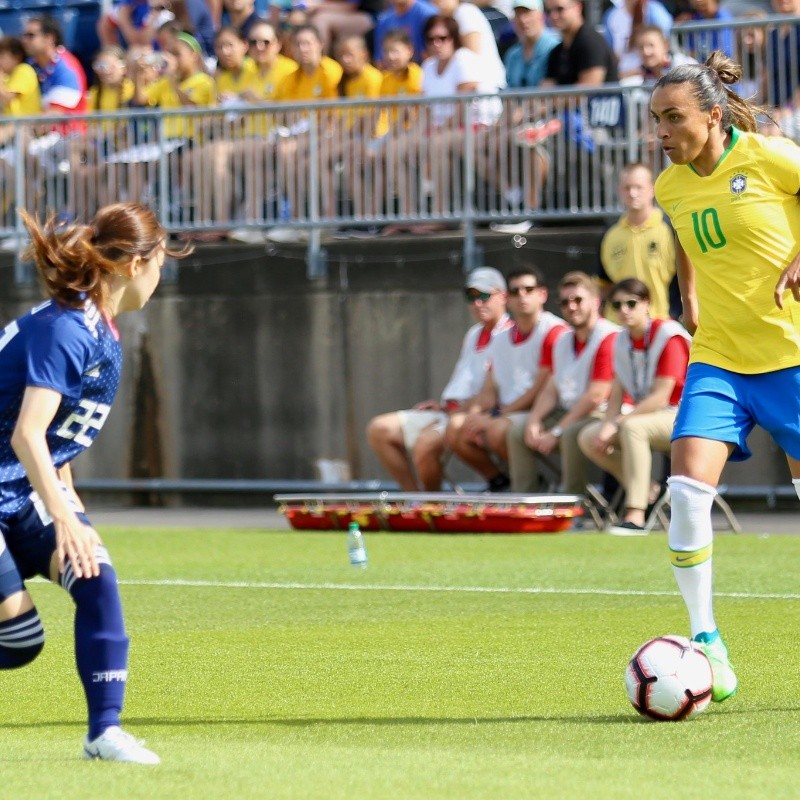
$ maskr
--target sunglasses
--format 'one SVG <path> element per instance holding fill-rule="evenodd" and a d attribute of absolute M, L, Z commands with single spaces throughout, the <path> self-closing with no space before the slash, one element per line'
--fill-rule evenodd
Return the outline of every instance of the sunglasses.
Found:
<path fill-rule="evenodd" d="M 573 296 L 575 297 L 562 298 L 558 301 L 561 308 L 565 308 L 571 305 L 579 306 L 583 303 L 584 298 L 580 296 Z"/>
<path fill-rule="evenodd" d="M 482 292 L 469 289 L 465 291 L 465 296 L 468 303 L 474 303 L 478 301 L 485 302 L 489 301 L 492 297 L 492 293 Z"/>
<path fill-rule="evenodd" d="M 536 285 L 523 285 L 521 286 L 513 287 L 508 289 L 508 293 L 512 296 L 517 296 L 521 294 L 527 295 L 531 294 L 540 287 Z"/>
<path fill-rule="evenodd" d="M 639 304 L 640 300 L 638 299 L 626 299 L 628 300 L 621 301 L 615 300 L 611 301 L 611 305 L 614 310 L 618 311 L 622 309 L 623 307 L 629 310 L 633 309 Z"/>
<path fill-rule="evenodd" d="M 270 46 L 274 40 L 270 39 L 262 39 L 252 38 L 248 40 L 248 45 L 254 47 L 260 45 L 266 46 Z"/>
<path fill-rule="evenodd" d="M 425 38 L 430 43 L 442 43 L 450 40 L 452 38 L 448 35 L 432 35 Z"/>

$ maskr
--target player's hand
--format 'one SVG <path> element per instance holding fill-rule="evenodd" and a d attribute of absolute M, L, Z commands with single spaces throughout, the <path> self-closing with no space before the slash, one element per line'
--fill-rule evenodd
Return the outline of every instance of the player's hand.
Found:
<path fill-rule="evenodd" d="M 783 296 L 786 290 L 791 290 L 795 301 L 800 302 L 800 257 L 796 257 L 788 267 L 783 270 L 776 285 L 774 296 L 775 302 L 779 309 L 784 309 Z"/>
<path fill-rule="evenodd" d="M 529 423 L 526 427 L 524 433 L 524 442 L 531 450 L 538 450 L 538 446 L 541 435 L 541 426 L 537 423 Z"/>
<path fill-rule="evenodd" d="M 97 545 L 101 543 L 100 536 L 92 527 L 81 522 L 76 516 L 72 514 L 71 518 L 54 521 L 59 572 L 63 572 L 68 561 L 72 566 L 75 576 L 79 578 L 86 578 L 97 577 L 100 573 L 95 551 Z"/>
<path fill-rule="evenodd" d="M 536 449 L 543 455 L 549 455 L 558 448 L 559 438 L 546 431 L 539 437 Z"/>

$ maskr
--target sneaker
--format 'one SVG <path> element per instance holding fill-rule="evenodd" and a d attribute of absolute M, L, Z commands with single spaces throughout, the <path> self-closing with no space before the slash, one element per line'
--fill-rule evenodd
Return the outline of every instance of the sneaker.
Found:
<path fill-rule="evenodd" d="M 283 226 L 278 226 L 268 231 L 266 236 L 269 241 L 280 243 L 301 243 L 308 240 L 308 234 L 304 231 L 300 229 Z"/>
<path fill-rule="evenodd" d="M 701 633 L 694 637 L 693 641 L 698 643 L 701 649 L 709 660 L 712 670 L 712 702 L 721 702 L 730 697 L 734 696 L 738 687 L 738 681 L 729 659 L 727 648 L 724 643 L 718 631 L 708 633 Z"/>
<path fill-rule="evenodd" d="M 265 240 L 265 235 L 263 230 L 255 228 L 238 228 L 230 231 L 227 235 L 227 239 L 247 244 L 264 244 Z"/>
<path fill-rule="evenodd" d="M 102 760 L 154 765 L 160 763 L 160 758 L 154 753 L 144 747 L 142 742 L 123 730 L 118 726 L 112 726 L 91 742 L 85 736 L 83 746 L 83 758 L 87 760 L 97 759 Z"/>
<path fill-rule="evenodd" d="M 648 532 L 644 527 L 632 522 L 622 522 L 611 526 L 607 529 L 607 533 L 618 536 L 644 536 L 648 534 Z"/>
<path fill-rule="evenodd" d="M 522 221 L 524 222 L 506 224 L 496 223 L 492 223 L 489 228 L 494 232 L 510 234 L 523 234 L 529 232 L 534 225 L 529 221 Z"/>

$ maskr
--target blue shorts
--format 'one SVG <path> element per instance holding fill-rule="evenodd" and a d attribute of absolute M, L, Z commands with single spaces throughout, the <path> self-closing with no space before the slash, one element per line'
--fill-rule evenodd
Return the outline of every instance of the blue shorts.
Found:
<path fill-rule="evenodd" d="M 38 574 L 50 580 L 50 562 L 56 547 L 54 524 L 43 520 L 35 504 L 29 499 L 19 512 L 12 517 L 0 521 L 0 534 L 6 546 L 0 553 L 0 602 L 24 588 L 24 581 Z M 86 524 L 90 524 L 85 514 L 78 512 L 77 517 Z"/>
<path fill-rule="evenodd" d="M 689 366 L 684 389 L 672 435 L 672 440 L 687 437 L 696 437 L 734 444 L 731 461 L 744 461 L 752 455 L 745 441 L 756 424 L 764 428 L 787 455 L 800 461 L 800 366 L 758 374 L 740 374 L 702 363 L 694 363 Z"/>

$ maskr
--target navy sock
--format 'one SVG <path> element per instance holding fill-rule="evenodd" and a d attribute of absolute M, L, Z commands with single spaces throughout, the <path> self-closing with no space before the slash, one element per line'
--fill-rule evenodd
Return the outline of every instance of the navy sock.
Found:
<path fill-rule="evenodd" d="M 104 548 L 98 548 L 98 558 L 100 562 L 100 576 L 92 578 L 75 578 L 69 563 L 61 577 L 62 586 L 72 595 L 76 605 L 75 622 L 75 651 L 77 668 L 87 699 L 89 726 L 88 739 L 93 740 L 111 726 L 119 725 L 119 716 L 123 705 L 127 676 L 127 660 L 129 640 L 125 632 L 123 616 L 116 575 Z"/>
<path fill-rule="evenodd" d="M 40 619 L 37 610 L 34 608 L 12 619 L 0 623 L 0 669 L 10 669 L 20 667 L 34 660 L 41 651 L 44 645 L 44 630 Z"/>

